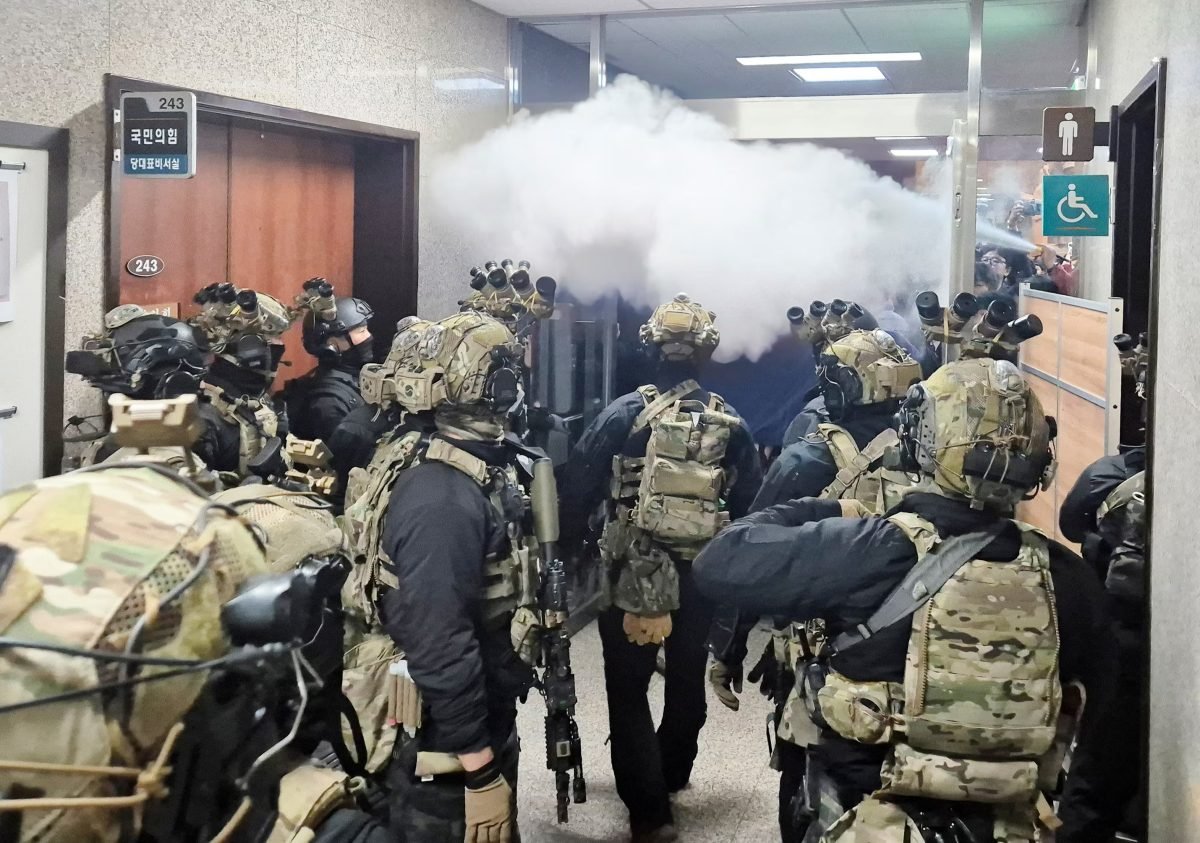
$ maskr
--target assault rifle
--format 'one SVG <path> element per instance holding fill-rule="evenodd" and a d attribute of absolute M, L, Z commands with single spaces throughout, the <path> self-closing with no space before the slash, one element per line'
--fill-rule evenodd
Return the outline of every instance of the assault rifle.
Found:
<path fill-rule="evenodd" d="M 531 499 L 534 528 L 541 557 L 541 572 L 538 593 L 538 612 L 543 629 L 540 644 L 540 659 L 543 669 L 539 688 L 545 698 L 547 709 L 545 720 L 547 768 L 555 773 L 558 823 L 568 822 L 569 800 L 578 804 L 586 802 L 586 783 L 583 771 L 580 735 L 574 715 L 577 699 L 570 657 L 570 639 L 565 627 L 568 614 L 568 598 L 565 565 L 557 555 L 558 525 L 557 489 L 551 460 L 543 456 L 534 461 Z"/>

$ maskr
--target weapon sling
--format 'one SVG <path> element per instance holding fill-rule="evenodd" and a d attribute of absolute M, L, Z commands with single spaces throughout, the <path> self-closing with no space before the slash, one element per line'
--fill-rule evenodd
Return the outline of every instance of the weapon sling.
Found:
<path fill-rule="evenodd" d="M 971 560 L 1001 532 L 1006 522 L 1001 521 L 985 530 L 952 537 L 940 543 L 914 566 L 865 623 L 858 625 L 857 629 L 841 633 L 832 643 L 832 653 L 841 653 L 894 624 L 911 617 L 965 564 Z"/>

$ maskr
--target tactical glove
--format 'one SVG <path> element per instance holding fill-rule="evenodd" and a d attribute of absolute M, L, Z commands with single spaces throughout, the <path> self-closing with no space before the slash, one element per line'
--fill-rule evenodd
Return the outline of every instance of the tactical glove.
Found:
<path fill-rule="evenodd" d="M 732 711 L 739 711 L 740 702 L 737 696 L 743 690 L 742 671 L 742 665 L 738 663 L 728 665 L 719 660 L 714 660 L 709 670 L 708 679 L 719 701 Z"/>
<path fill-rule="evenodd" d="M 873 515 L 861 502 L 855 499 L 843 499 L 839 501 L 842 517 L 849 518 L 861 518 Z"/>
<path fill-rule="evenodd" d="M 670 614 L 647 616 L 641 616 L 626 612 L 623 619 L 623 629 L 629 641 L 638 645 L 659 645 L 672 633 L 672 620 Z"/>
<path fill-rule="evenodd" d="M 774 702 L 783 702 L 776 698 L 779 691 L 780 666 L 776 658 L 774 641 L 770 640 L 767 644 L 760 658 L 750 671 L 747 678 L 750 683 L 759 682 L 759 689 L 763 696 Z"/>
<path fill-rule="evenodd" d="M 513 791 L 494 760 L 480 769 L 467 774 L 465 793 L 465 843 L 509 843 L 513 838 Z"/>

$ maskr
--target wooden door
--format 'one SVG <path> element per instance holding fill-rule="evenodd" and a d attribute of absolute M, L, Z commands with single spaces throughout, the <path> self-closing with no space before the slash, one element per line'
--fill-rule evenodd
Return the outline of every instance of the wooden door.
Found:
<path fill-rule="evenodd" d="M 270 294 L 289 306 L 307 278 L 321 275 L 333 283 L 338 294 L 353 293 L 355 149 L 351 141 L 333 137 L 246 128 L 204 121 L 199 126 L 197 176 L 189 180 L 123 179 L 120 205 L 121 263 L 139 254 L 161 258 L 163 271 L 152 278 L 137 278 L 121 267 L 121 301 L 150 305 L 178 304 L 183 317 L 196 311 L 190 300 L 198 288 L 222 280 Z M 287 349 L 276 387 L 310 369 L 315 361 L 303 351 L 298 324 L 284 337 Z"/>
<path fill-rule="evenodd" d="M 354 225 L 354 148 L 349 142 L 335 138 L 277 133 L 234 127 L 231 136 L 229 278 L 233 283 L 269 293 L 289 305 L 307 278 L 321 276 L 329 280 L 340 294 L 352 293 Z M 314 360 L 302 349 L 298 324 L 288 333 L 285 362 L 292 365 L 281 370 L 277 386 L 311 368 Z"/>
<path fill-rule="evenodd" d="M 120 302 L 156 306 L 175 305 L 184 316 L 195 312 L 191 297 L 204 285 L 226 280 L 228 265 L 228 218 L 229 128 L 224 124 L 201 123 L 197 138 L 197 173 L 193 179 L 122 179 L 120 199 Z M 131 275 L 127 262 L 143 254 L 161 259 L 161 273 L 149 278 Z"/>

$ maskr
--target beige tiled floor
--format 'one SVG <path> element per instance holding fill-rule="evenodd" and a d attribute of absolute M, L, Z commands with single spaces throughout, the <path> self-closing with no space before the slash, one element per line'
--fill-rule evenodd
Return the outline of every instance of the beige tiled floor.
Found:
<path fill-rule="evenodd" d="M 700 739 L 700 750 L 690 787 L 675 799 L 675 813 L 681 841 L 700 843 L 769 843 L 779 839 L 774 810 L 778 776 L 768 768 L 765 726 L 768 704 L 755 689 L 746 688 L 739 713 L 728 711 L 710 696 L 708 721 Z M 524 843 L 574 843 L 628 840 L 627 816 L 615 790 L 606 742 L 607 724 L 599 637 L 594 624 L 575 636 L 572 651 L 579 700 L 577 719 L 581 729 L 589 802 L 571 806 L 571 822 L 562 826 L 556 825 L 553 778 L 544 768 L 542 700 L 532 697 L 520 712 L 520 727 L 523 744 L 520 789 L 521 832 Z M 662 679 L 655 677 L 651 693 L 661 707 Z M 752 641 L 750 651 L 757 657 L 763 642 Z"/>

